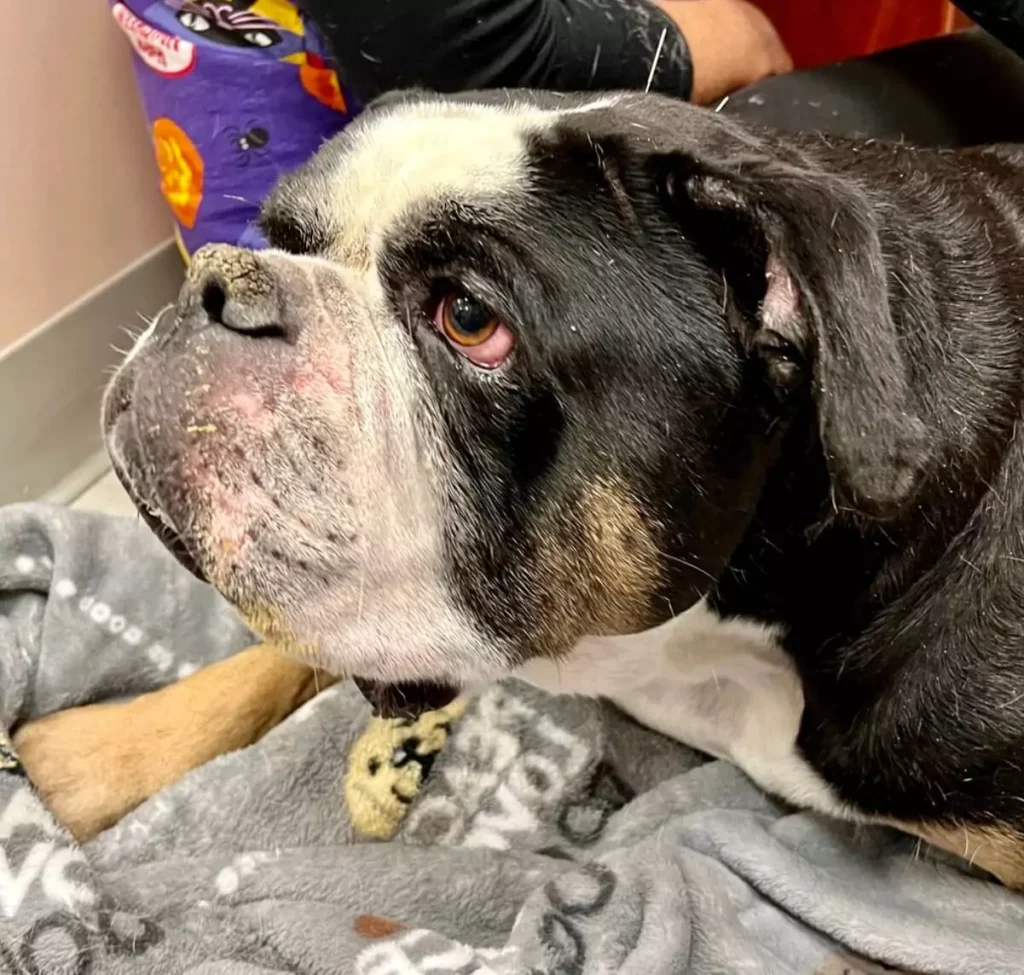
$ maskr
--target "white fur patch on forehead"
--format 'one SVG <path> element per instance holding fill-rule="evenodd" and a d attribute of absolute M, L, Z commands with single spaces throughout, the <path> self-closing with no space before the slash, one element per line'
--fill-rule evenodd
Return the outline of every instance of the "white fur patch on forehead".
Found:
<path fill-rule="evenodd" d="M 369 269 L 388 229 L 418 204 L 446 199 L 499 205 L 529 191 L 526 146 L 528 136 L 552 129 L 562 117 L 613 106 L 618 96 L 607 96 L 561 110 L 542 109 L 525 101 L 499 104 L 436 100 L 403 104 L 365 121 L 330 179 L 332 221 L 340 236 L 335 242 L 337 256 L 343 263 Z"/>

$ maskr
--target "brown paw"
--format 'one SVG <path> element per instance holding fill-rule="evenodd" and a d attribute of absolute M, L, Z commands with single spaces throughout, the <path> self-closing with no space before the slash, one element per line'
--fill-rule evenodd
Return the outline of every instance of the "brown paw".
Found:
<path fill-rule="evenodd" d="M 56 816 L 82 842 L 109 827 L 148 798 L 182 777 L 185 773 L 222 754 L 249 746 L 332 681 L 266 646 L 256 646 L 203 669 L 176 684 L 123 703 L 93 705 L 66 710 L 26 724 L 14 735 L 14 743 L 26 772 Z"/>

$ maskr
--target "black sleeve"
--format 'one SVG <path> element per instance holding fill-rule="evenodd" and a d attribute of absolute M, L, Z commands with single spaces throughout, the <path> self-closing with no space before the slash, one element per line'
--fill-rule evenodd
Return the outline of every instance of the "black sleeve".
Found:
<path fill-rule="evenodd" d="M 1024 56 L 1024 0 L 954 0 L 957 6 L 976 23 L 1019 55 Z"/>
<path fill-rule="evenodd" d="M 324 32 L 347 84 L 360 99 L 367 100 L 390 89 L 419 86 L 441 91 L 502 87 L 535 87 L 567 91 L 645 88 L 660 45 L 651 89 L 685 97 L 691 95 L 692 75 L 688 49 L 676 26 L 662 10 L 647 0 L 300 0 L 302 6 Z"/>

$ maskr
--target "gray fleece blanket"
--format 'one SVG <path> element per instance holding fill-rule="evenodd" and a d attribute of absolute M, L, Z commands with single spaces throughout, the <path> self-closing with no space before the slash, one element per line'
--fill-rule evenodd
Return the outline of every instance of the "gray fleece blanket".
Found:
<path fill-rule="evenodd" d="M 1024 972 L 1024 900 L 891 832 L 846 826 L 785 808 L 763 795 L 734 768 L 699 756 L 636 725 L 599 702 L 550 697 L 510 682 L 410 725 L 373 719 L 356 691 L 344 684 L 322 693 L 256 745 L 198 769 L 80 849 L 45 810 L 4 737 L 0 739 L 0 970 L 25 975 L 132 973 L 208 975 L 419 975 L 423 973 L 640 973 L 792 973 L 830 975 L 900 972 L 985 974 Z M 155 688 L 248 645 L 250 636 L 213 592 L 180 571 L 141 525 L 31 504 L 0 510 L 0 721 L 6 726 L 73 705 Z"/>

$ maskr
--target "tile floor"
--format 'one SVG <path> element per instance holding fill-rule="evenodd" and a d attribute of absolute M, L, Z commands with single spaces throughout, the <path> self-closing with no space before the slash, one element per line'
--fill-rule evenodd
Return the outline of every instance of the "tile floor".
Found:
<path fill-rule="evenodd" d="M 112 471 L 108 472 L 93 484 L 72 503 L 73 508 L 92 510 L 114 515 L 130 516 L 135 514 L 135 508 Z"/>

